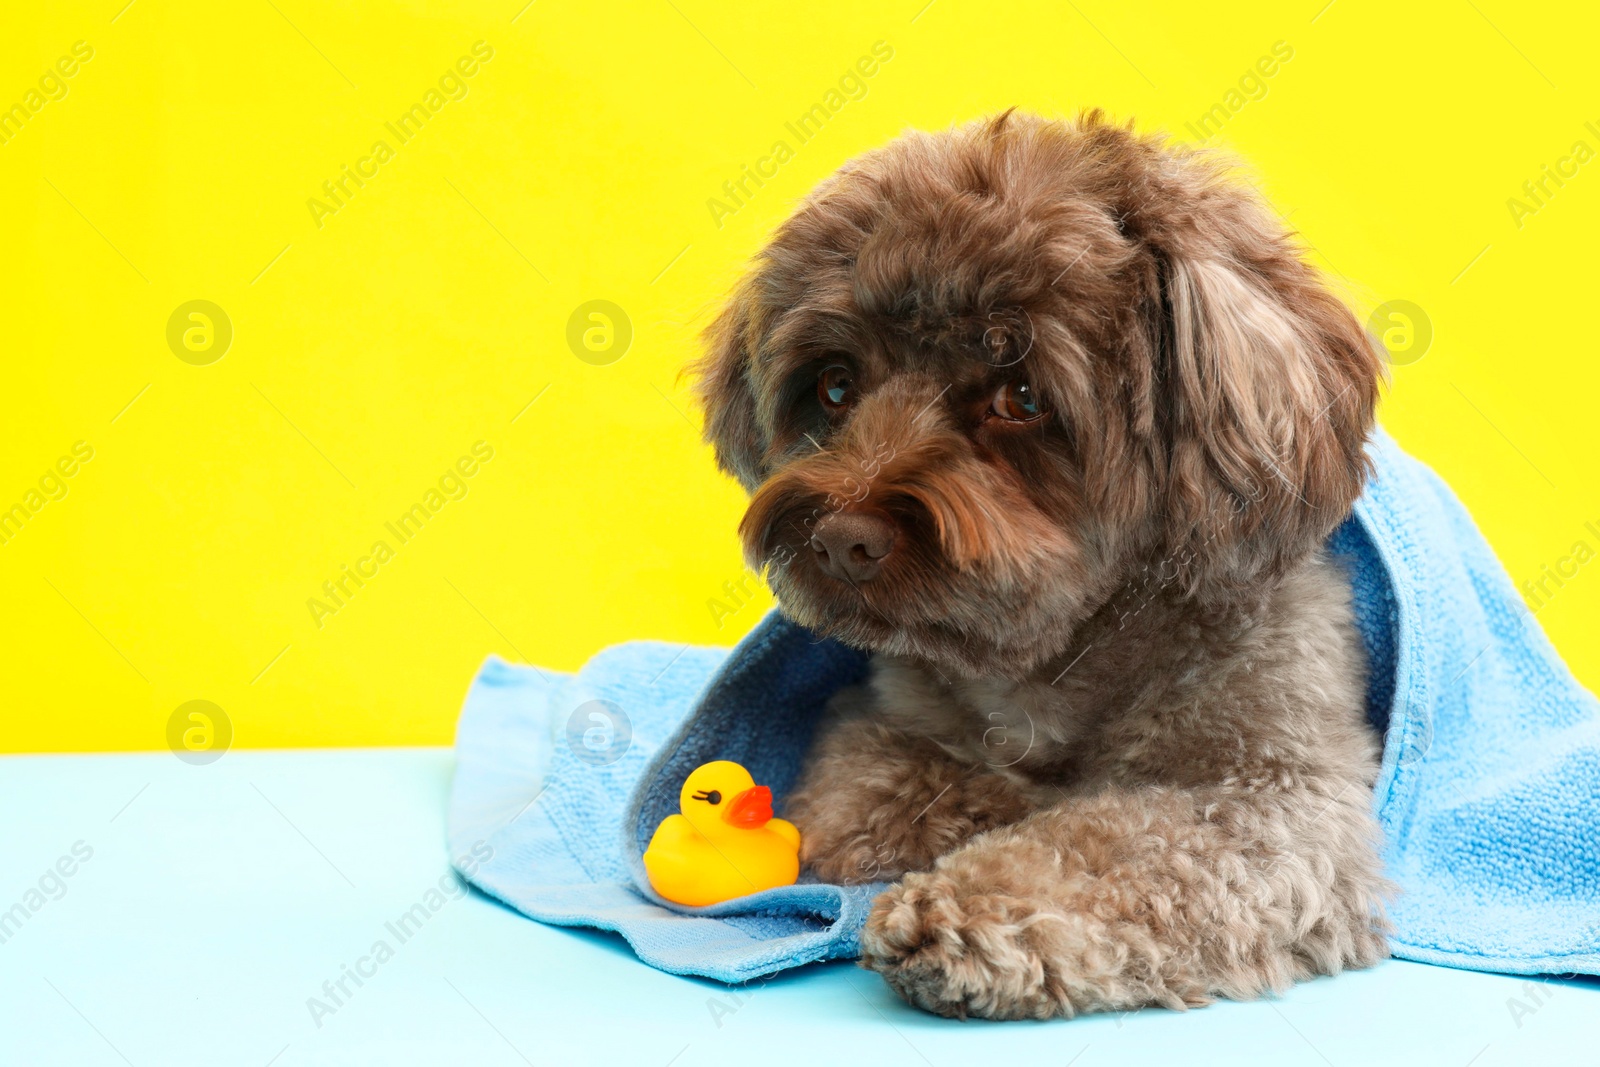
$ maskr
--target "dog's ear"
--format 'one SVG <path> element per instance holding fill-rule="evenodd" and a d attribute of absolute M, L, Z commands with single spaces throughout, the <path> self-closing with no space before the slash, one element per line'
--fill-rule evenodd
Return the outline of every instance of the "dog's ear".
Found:
<path fill-rule="evenodd" d="M 707 353 L 689 368 L 705 416 L 704 439 L 713 446 L 719 467 L 737 479 L 748 492 L 754 492 L 766 476 L 762 459 L 765 443 L 758 421 L 755 392 L 750 379 L 752 337 L 752 282 L 742 283 L 703 335 Z"/>
<path fill-rule="evenodd" d="M 1160 398 L 1167 472 L 1164 500 L 1167 548 L 1191 592 L 1219 582 L 1234 587 L 1280 573 L 1319 545 L 1346 515 L 1361 491 L 1368 468 L 1363 446 L 1372 426 L 1382 364 L 1356 319 L 1302 260 L 1278 221 L 1250 191 L 1211 176 L 1184 217 L 1171 221 L 1156 245 L 1163 272 Z"/>

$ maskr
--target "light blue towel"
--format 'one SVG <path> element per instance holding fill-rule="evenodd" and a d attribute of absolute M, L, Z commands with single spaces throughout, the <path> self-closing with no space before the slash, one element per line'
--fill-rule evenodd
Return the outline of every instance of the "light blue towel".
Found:
<path fill-rule="evenodd" d="M 1600 707 L 1570 676 L 1466 512 L 1443 482 L 1379 431 L 1370 447 L 1377 473 L 1330 545 L 1350 566 L 1361 627 L 1373 665 L 1368 717 L 1387 737 L 1375 802 L 1383 830 L 1387 871 L 1403 890 L 1390 910 L 1395 955 L 1443 965 L 1521 973 L 1600 973 Z M 877 885 L 848 887 L 803 882 L 704 909 L 667 904 L 648 887 L 640 856 L 659 821 L 675 810 L 682 779 L 697 765 L 717 758 L 739 761 L 782 802 L 827 697 L 865 674 L 865 656 L 801 629 L 773 613 L 733 651 L 641 642 L 606 649 L 574 676 L 489 659 L 475 679 L 459 719 L 449 854 L 466 855 L 482 840 L 494 855 L 467 877 L 485 891 L 539 921 L 618 931 L 646 964 L 735 983 L 821 959 L 852 956 Z"/>

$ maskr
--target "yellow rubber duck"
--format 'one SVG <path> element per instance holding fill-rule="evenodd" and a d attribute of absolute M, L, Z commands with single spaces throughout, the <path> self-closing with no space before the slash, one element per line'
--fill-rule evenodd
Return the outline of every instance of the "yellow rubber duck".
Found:
<path fill-rule="evenodd" d="M 721 760 L 699 766 L 687 778 L 680 793 L 680 814 L 668 815 L 654 834 L 642 858 L 651 886 L 664 898 L 683 905 L 698 906 L 713 904 L 794 882 L 798 875 L 799 830 L 791 823 L 773 817 L 770 788 L 756 785 L 748 771 L 737 763 Z"/>

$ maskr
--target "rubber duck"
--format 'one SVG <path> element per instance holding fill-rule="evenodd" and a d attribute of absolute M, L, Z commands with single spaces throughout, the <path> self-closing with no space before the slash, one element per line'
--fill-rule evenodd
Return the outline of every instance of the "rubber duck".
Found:
<path fill-rule="evenodd" d="M 703 764 L 688 775 L 680 792 L 680 814 L 669 815 L 656 830 L 642 858 L 652 887 L 665 899 L 687 906 L 709 905 L 794 882 L 799 874 L 799 831 L 792 823 L 773 817 L 771 790 L 756 784 L 747 769 L 734 762 L 721 760 Z"/>

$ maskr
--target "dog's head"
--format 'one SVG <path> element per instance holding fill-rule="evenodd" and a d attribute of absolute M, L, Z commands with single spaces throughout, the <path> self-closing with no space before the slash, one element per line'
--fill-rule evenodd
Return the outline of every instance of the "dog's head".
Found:
<path fill-rule="evenodd" d="M 1256 196 L 1206 157 L 1106 123 L 1096 114 L 1061 123 L 1011 113 L 943 134 L 910 134 L 851 163 L 819 187 L 781 228 L 709 332 L 710 350 L 697 371 L 718 462 L 754 494 L 740 531 L 752 566 L 765 567 L 784 612 L 804 625 L 863 648 L 925 658 L 964 674 L 1026 673 L 1063 651 L 1077 625 L 1135 579 L 1157 574 L 1180 595 L 1223 598 L 1270 581 L 1312 551 L 1347 513 L 1359 493 L 1382 365 L 1352 314 L 1330 294 Z"/>

